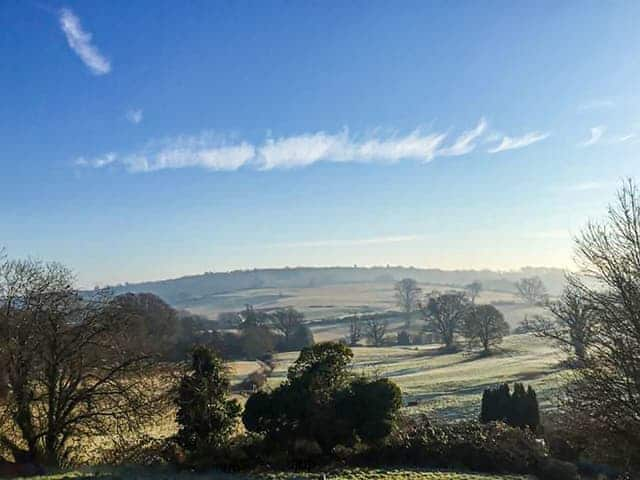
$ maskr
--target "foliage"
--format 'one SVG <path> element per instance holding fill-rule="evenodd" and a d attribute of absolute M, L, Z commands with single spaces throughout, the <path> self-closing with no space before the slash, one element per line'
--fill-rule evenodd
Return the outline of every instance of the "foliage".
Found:
<path fill-rule="evenodd" d="M 162 390 L 152 385 L 153 381 L 161 372 L 150 356 L 128 332 L 132 322 L 132 316 L 102 291 L 83 296 L 73 288 L 73 276 L 69 270 L 57 263 L 43 263 L 33 260 L 13 261 L 0 259 L 0 361 L 3 366 L 4 399 L 6 406 L 0 418 L 0 426 L 13 426 L 15 436 L 2 434 L 0 440 L 18 456 L 52 465 L 63 465 L 70 462 L 78 444 L 97 435 L 121 436 L 136 435 L 143 425 L 162 413 L 164 408 Z"/>
<path fill-rule="evenodd" d="M 412 337 L 407 331 L 403 330 L 397 333 L 397 345 L 402 346 L 412 345 Z"/>
<path fill-rule="evenodd" d="M 227 371 L 222 360 L 215 352 L 204 346 L 198 346 L 193 349 L 191 371 L 184 375 L 179 386 L 176 420 L 179 425 L 177 440 L 180 445 L 188 451 L 198 454 L 202 454 L 210 450 L 220 449 L 225 443 L 235 428 L 237 419 L 240 414 L 240 405 L 234 400 L 227 399 L 230 389 L 230 384 Z"/>
<path fill-rule="evenodd" d="M 526 391 L 522 383 L 516 383 L 512 394 L 507 383 L 494 388 L 485 389 L 482 398 L 480 420 L 484 423 L 495 421 L 501 421 L 515 427 L 523 428 L 527 427 L 535 431 L 539 425 L 540 421 L 538 401 L 535 392 L 530 385 Z"/>
<path fill-rule="evenodd" d="M 273 328 L 281 333 L 284 337 L 284 345 L 289 346 L 290 338 L 297 329 L 303 324 L 304 316 L 303 314 L 292 307 L 286 307 L 288 308 L 278 309 L 270 315 L 270 321 Z"/>
<path fill-rule="evenodd" d="M 462 327 L 470 305 L 469 301 L 464 293 L 456 292 L 452 292 L 433 296 L 428 299 L 427 304 L 422 307 L 423 316 L 428 328 L 442 339 L 447 349 L 454 347 L 456 335 Z"/>
<path fill-rule="evenodd" d="M 464 334 L 470 345 L 481 345 L 485 353 L 489 353 L 491 347 L 496 345 L 502 342 L 502 338 L 509 333 L 509 327 L 502 314 L 497 308 L 492 305 L 473 305 L 468 310 L 464 323 Z"/>
<path fill-rule="evenodd" d="M 315 442 L 325 454 L 331 453 L 336 445 L 351 445 L 358 437 L 367 442 L 376 442 L 389 435 L 396 413 L 401 405 L 401 394 L 397 386 L 388 380 L 369 380 L 365 378 L 352 379 L 349 370 L 353 354 L 347 346 L 336 343 L 320 343 L 302 350 L 298 359 L 289 370 L 287 380 L 271 392 L 257 392 L 248 398 L 242 420 L 247 430 L 264 434 L 268 443 L 274 446 L 280 445 L 292 452 L 300 442 L 309 441 Z"/>
<path fill-rule="evenodd" d="M 362 461 L 371 464 L 409 465 L 423 467 L 437 467 L 462 468 L 486 472 L 535 473 L 546 453 L 530 431 L 514 428 L 502 423 L 480 424 L 476 422 L 464 422 L 441 424 L 433 423 L 424 416 L 406 418 L 384 445 L 365 453 Z"/>
<path fill-rule="evenodd" d="M 314 344 L 314 337 L 310 328 L 304 324 L 300 324 L 290 333 L 289 337 L 284 339 L 280 344 L 279 347 L 281 351 L 298 351 L 311 346 Z"/>

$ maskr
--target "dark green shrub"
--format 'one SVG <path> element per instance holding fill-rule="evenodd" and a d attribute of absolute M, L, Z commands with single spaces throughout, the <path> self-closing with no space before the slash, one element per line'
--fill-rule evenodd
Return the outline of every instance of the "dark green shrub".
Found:
<path fill-rule="evenodd" d="M 227 399 L 230 389 L 230 385 L 227 370 L 222 359 L 213 351 L 204 346 L 194 347 L 192 355 L 192 369 L 182 377 L 176 402 L 178 407 L 176 417 L 179 428 L 177 438 L 179 445 L 189 452 L 198 455 L 205 454 L 213 449 L 219 449 L 225 444 L 236 425 L 237 419 L 240 413 L 240 405 L 234 400 Z"/>
<path fill-rule="evenodd" d="M 578 469 L 575 464 L 551 458 L 545 458 L 538 466 L 536 473 L 540 478 L 547 480 L 575 480 L 580 478 L 578 474 Z"/>
<path fill-rule="evenodd" d="M 538 401 L 535 392 L 530 385 L 527 391 L 521 383 L 515 383 L 512 394 L 507 383 L 494 388 L 486 389 L 483 393 L 481 406 L 480 421 L 484 423 L 495 421 L 501 421 L 513 426 L 523 428 L 527 427 L 533 430 L 538 428 L 540 421 Z"/>

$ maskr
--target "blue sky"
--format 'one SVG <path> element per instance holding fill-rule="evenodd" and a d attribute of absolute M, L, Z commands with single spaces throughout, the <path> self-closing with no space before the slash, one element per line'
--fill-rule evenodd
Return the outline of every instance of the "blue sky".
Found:
<path fill-rule="evenodd" d="M 33 256 L 70 265 L 84 286 L 240 268 L 294 265 L 409 265 L 430 267 L 510 269 L 528 265 L 571 266 L 571 238 L 589 218 L 601 216 L 623 176 L 639 177 L 640 123 L 638 2 L 375 2 L 144 2 L 38 2 L 6 0 L 0 3 L 0 205 L 3 213 L 0 242 L 12 257 Z"/>

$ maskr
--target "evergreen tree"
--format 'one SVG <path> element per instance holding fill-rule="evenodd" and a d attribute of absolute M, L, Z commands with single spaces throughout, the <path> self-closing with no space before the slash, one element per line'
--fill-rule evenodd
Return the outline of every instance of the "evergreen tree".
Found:
<path fill-rule="evenodd" d="M 177 414 L 176 418 L 179 428 L 177 438 L 180 445 L 187 450 L 194 453 L 206 453 L 209 449 L 221 447 L 233 431 L 240 413 L 240 406 L 236 400 L 227 399 L 230 389 L 230 382 L 223 360 L 212 350 L 203 346 L 194 347 L 192 355 L 192 370 L 183 376 L 179 389 L 177 401 Z"/>

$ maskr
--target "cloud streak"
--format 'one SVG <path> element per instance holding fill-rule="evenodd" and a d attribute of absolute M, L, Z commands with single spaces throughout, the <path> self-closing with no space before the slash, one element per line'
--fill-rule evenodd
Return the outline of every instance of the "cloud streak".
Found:
<path fill-rule="evenodd" d="M 92 37 L 91 33 L 84 31 L 78 17 L 69 8 L 64 8 L 60 10 L 59 19 L 60 25 L 66 37 L 69 46 L 80 58 L 93 74 L 98 75 L 103 75 L 111 72 L 111 65 L 108 59 L 101 54 L 97 48 L 91 43 Z"/>
<path fill-rule="evenodd" d="M 473 129 L 462 133 L 451 146 L 443 148 L 438 151 L 438 154 L 444 156 L 460 156 L 469 153 L 474 150 L 476 146 L 474 142 L 477 139 L 484 133 L 487 127 L 487 123 L 485 119 L 481 118 L 477 126 Z"/>
<path fill-rule="evenodd" d="M 510 150 L 519 149 L 544 140 L 549 137 L 549 133 L 534 131 L 536 132 L 531 132 L 519 137 L 504 136 L 500 144 L 497 146 L 488 150 L 488 153 L 492 154 Z"/>
<path fill-rule="evenodd" d="M 92 158 L 80 157 L 74 163 L 79 166 L 99 168 L 117 165 L 131 172 L 149 172 L 168 169 L 199 168 L 215 171 L 233 171 L 242 168 L 250 168 L 263 171 L 282 169 L 303 168 L 320 162 L 392 164 L 404 160 L 410 160 L 426 163 L 438 157 L 466 155 L 474 150 L 487 129 L 487 121 L 482 117 L 477 126 L 460 134 L 450 145 L 444 146 L 447 134 L 442 132 L 428 132 L 418 129 L 402 134 L 398 133 L 384 135 L 377 132 L 364 135 L 352 135 L 347 128 L 337 133 L 330 133 L 323 131 L 274 138 L 269 136 L 261 142 L 253 143 L 236 139 L 223 138 L 212 133 L 168 138 L 150 142 L 135 150 L 120 154 L 112 152 Z M 500 145 L 489 152 L 495 152 L 523 147 L 546 138 L 548 134 L 535 132 L 519 138 L 503 137 Z"/>
<path fill-rule="evenodd" d="M 602 138 L 606 130 L 606 127 L 601 125 L 601 126 L 592 127 L 590 130 L 590 138 L 580 144 L 581 147 L 586 147 L 592 146 L 598 143 Z"/>

